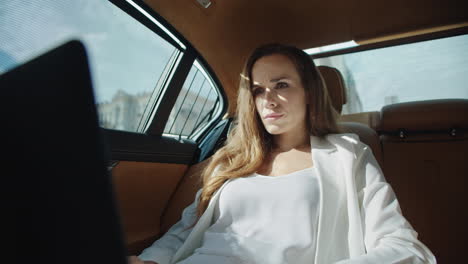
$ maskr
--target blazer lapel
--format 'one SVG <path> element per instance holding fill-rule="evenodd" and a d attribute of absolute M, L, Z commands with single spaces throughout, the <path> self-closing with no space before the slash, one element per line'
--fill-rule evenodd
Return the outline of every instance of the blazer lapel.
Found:
<path fill-rule="evenodd" d="M 361 255 L 365 252 L 365 247 L 363 239 L 363 235 L 358 194 L 356 190 L 355 176 L 354 174 L 357 157 L 352 142 L 358 140 L 358 136 L 351 134 L 344 134 L 339 137 L 332 137 L 331 140 L 337 147 L 342 166 L 344 169 L 342 173 L 341 180 L 344 184 L 345 188 L 342 193 L 346 193 L 346 210 L 349 228 L 348 229 L 348 242 L 349 248 L 348 247 L 349 257 L 353 257 Z"/>
<path fill-rule="evenodd" d="M 315 263 L 326 263 L 329 261 L 332 248 L 338 249 L 344 245 L 333 245 L 330 243 L 336 243 L 333 238 L 337 231 L 339 233 L 341 228 L 348 228 L 338 225 L 343 219 L 343 199 L 345 199 L 345 184 L 342 176 L 343 168 L 337 147 L 328 140 L 329 136 L 325 138 L 320 138 L 315 136 L 311 136 L 311 143 L 313 166 L 318 177 L 320 193 L 319 210 L 319 218 L 317 232 Z"/>

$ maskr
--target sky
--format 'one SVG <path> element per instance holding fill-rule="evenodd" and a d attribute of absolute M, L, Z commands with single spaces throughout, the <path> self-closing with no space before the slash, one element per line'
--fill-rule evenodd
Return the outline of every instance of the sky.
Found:
<path fill-rule="evenodd" d="M 104 0 L 37 0 L 33 1 L 19 0 L 1 0 L 0 5 L 0 73 L 25 62 L 71 39 L 77 39 L 82 41 L 87 49 L 97 101 L 102 102 L 110 101 L 112 97 L 119 89 L 131 94 L 136 94 L 152 91 L 161 73 L 175 48 L 164 40 L 108 1 Z"/>

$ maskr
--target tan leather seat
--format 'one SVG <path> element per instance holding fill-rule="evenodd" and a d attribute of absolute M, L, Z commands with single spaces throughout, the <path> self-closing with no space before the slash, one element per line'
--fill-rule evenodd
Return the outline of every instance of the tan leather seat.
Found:
<path fill-rule="evenodd" d="M 211 157 L 201 162 L 193 165 L 189 167 L 183 178 L 180 182 L 174 193 L 171 198 L 162 216 L 161 223 L 161 235 L 165 233 L 169 228 L 179 220 L 181 215 L 184 208 L 191 204 L 194 200 L 196 192 L 201 188 L 201 180 L 200 176 L 203 169 L 207 166 L 211 159 Z"/>
<path fill-rule="evenodd" d="M 355 122 L 359 123 L 364 124 L 375 130 L 379 130 L 380 122 L 381 118 L 380 115 L 380 111 L 372 111 L 368 112 L 364 112 L 356 113 L 351 114 L 341 115 L 339 119 L 340 122 Z"/>
<path fill-rule="evenodd" d="M 365 112 L 349 114 L 342 114 L 343 105 L 347 104 L 347 99 L 346 84 L 342 75 L 337 69 L 332 67 L 326 66 L 319 66 L 317 67 L 321 74 L 327 86 L 328 91 L 331 99 L 333 107 L 340 113 L 339 122 L 354 122 L 361 123 L 370 127 L 375 130 L 378 128 L 380 121 L 380 112 L 378 111 Z"/>
<path fill-rule="evenodd" d="M 381 144 L 379 140 L 379 137 L 376 131 L 363 124 L 355 122 L 339 122 L 339 126 L 341 131 L 348 133 L 352 133 L 357 134 L 362 142 L 363 142 L 371 148 L 374 155 L 381 168 L 384 166 L 383 155 Z"/>
<path fill-rule="evenodd" d="M 386 106 L 382 109 L 381 127 L 379 132 L 383 148 L 384 160 L 384 174 L 393 187 L 400 202 L 403 213 L 420 235 L 420 239 L 431 249 L 440 263 L 457 263 L 462 255 L 468 242 L 468 217 L 466 211 L 466 192 L 468 172 L 468 99 L 446 99 L 394 104 Z"/>
<path fill-rule="evenodd" d="M 372 150 L 375 157 L 381 167 L 384 167 L 381 147 L 378 136 L 375 130 L 370 127 L 368 122 L 356 122 L 355 120 L 345 121 L 340 117 L 339 122 L 340 131 L 348 133 L 354 133 L 358 135 L 361 141 L 368 145 Z M 318 69 L 326 85 L 333 106 L 338 113 L 341 113 L 342 107 L 347 102 L 346 95 L 346 86 L 341 73 L 335 68 L 327 66 L 317 66 Z M 380 116 L 380 112 L 375 112 L 379 114 L 371 116 Z"/>
<path fill-rule="evenodd" d="M 343 78 L 342 74 L 340 73 L 338 69 L 331 67 L 322 65 L 317 67 L 325 83 L 330 97 L 332 101 L 332 104 L 336 111 L 341 114 L 343 105 L 347 103 L 346 89 L 346 85 Z"/>

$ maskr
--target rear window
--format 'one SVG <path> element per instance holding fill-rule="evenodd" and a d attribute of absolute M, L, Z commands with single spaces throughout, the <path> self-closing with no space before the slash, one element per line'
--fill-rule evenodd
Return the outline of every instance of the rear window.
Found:
<path fill-rule="evenodd" d="M 325 65 L 337 68 L 343 75 L 347 90 L 347 104 L 343 106 L 342 114 L 346 114 L 380 110 L 385 105 L 402 102 L 437 99 L 458 98 L 468 98 L 468 35 L 452 37 L 384 48 L 322 58 L 314 59 L 317 65 Z"/>

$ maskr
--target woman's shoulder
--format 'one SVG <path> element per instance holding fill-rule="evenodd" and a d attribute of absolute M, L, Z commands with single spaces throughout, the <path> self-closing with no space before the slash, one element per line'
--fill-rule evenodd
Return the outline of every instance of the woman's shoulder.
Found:
<path fill-rule="evenodd" d="M 328 134 L 325 138 L 335 146 L 339 146 L 353 152 L 357 154 L 360 153 L 364 152 L 365 150 L 370 149 L 368 145 L 361 141 L 358 135 L 354 133 L 335 133 L 333 134 Z"/>
<path fill-rule="evenodd" d="M 326 134 L 326 139 L 333 143 L 341 143 L 357 145 L 360 143 L 362 143 L 360 140 L 358 135 L 353 133 L 332 133 L 327 135 Z"/>

